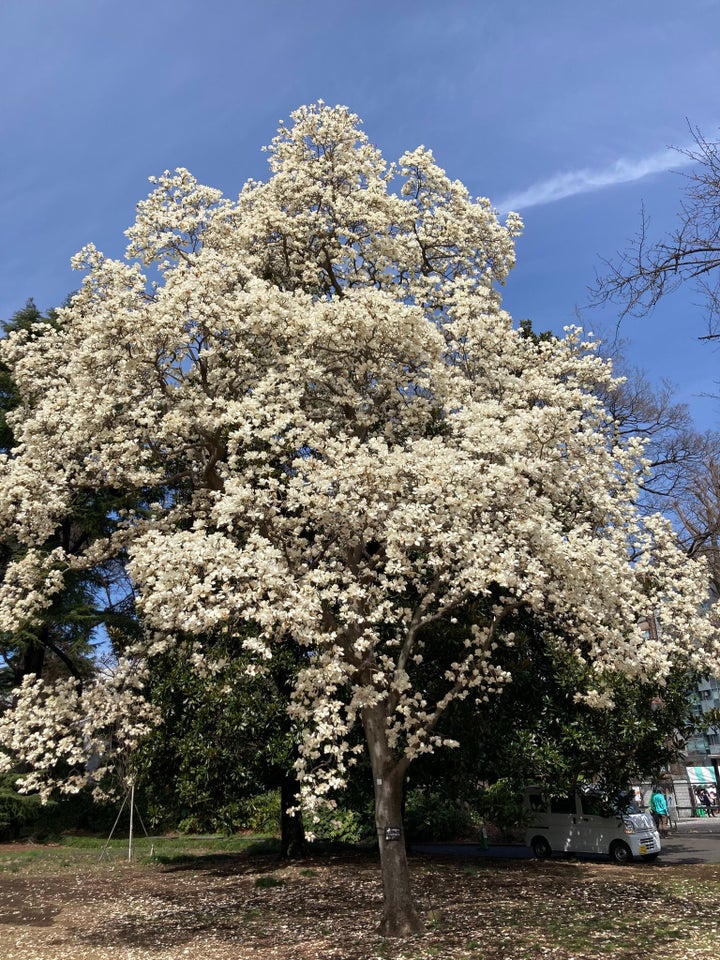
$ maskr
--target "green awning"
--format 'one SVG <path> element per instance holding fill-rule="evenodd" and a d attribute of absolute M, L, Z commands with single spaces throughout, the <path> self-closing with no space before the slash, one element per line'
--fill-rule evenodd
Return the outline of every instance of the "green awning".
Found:
<path fill-rule="evenodd" d="M 686 769 L 689 783 L 693 785 L 697 785 L 716 786 L 715 777 L 713 768 L 710 766 L 688 766 Z"/>

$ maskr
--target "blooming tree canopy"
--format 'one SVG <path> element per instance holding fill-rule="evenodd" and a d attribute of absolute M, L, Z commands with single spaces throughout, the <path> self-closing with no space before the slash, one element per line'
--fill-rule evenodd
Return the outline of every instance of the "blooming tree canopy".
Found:
<path fill-rule="evenodd" d="M 413 757 L 443 744 L 442 714 L 457 697 L 487 697 L 510 678 L 495 663 L 494 650 L 513 642 L 512 619 L 519 610 L 534 617 L 589 668 L 594 681 L 578 694 L 599 705 L 607 701 L 602 677 L 609 671 L 661 678 L 678 659 L 704 669 L 718 655 L 710 626 L 699 614 L 706 574 L 677 548 L 671 527 L 660 517 L 642 517 L 635 506 L 644 468 L 640 441 L 615 443 L 596 386 L 612 376 L 578 329 L 540 343 L 521 335 L 501 308 L 499 290 L 513 265 L 518 216 L 500 223 L 488 199 L 474 199 L 438 167 L 430 151 L 419 147 L 388 166 L 347 109 L 319 104 L 297 110 L 269 146 L 269 181 L 247 183 L 235 202 L 198 183 L 185 169 L 162 175 L 137 210 L 125 261 L 108 259 L 90 245 L 75 258 L 86 279 L 57 326 L 34 341 L 17 333 L 1 345 L 24 400 L 12 423 L 19 445 L 1 465 L 0 520 L 27 549 L 7 573 L 0 595 L 0 627 L 38 615 L 61 586 L 66 568 L 127 550 L 142 617 L 153 638 L 148 655 L 183 638 L 236 629 L 261 667 L 276 645 L 291 636 L 308 650 L 291 709 L 304 728 L 301 763 L 310 801 L 337 787 L 353 757 L 348 733 L 361 722 L 372 765 L 386 901 L 385 932 L 417 930 L 402 843 L 396 842 L 402 781 Z M 150 511 L 126 514 L 111 537 L 96 540 L 81 558 L 47 554 L 42 548 L 81 490 L 109 487 L 156 493 Z M 416 679 L 427 629 L 449 621 L 466 622 L 430 690 Z M 662 625 L 662 643 L 645 636 L 637 620 L 652 609 Z"/>

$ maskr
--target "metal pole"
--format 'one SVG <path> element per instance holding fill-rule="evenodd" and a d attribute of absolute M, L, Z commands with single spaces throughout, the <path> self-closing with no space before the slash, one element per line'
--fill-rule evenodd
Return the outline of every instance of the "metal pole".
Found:
<path fill-rule="evenodd" d="M 130 817 L 129 834 L 128 857 L 128 862 L 131 862 L 133 850 L 133 836 L 134 824 L 133 819 L 135 804 L 134 798 L 135 788 L 134 780 L 131 781 L 130 804 Z"/>
<path fill-rule="evenodd" d="M 121 816 L 123 810 L 127 801 L 127 793 L 124 798 L 121 806 L 111 831 L 107 839 L 106 843 L 101 852 L 99 860 L 102 860 L 103 856 L 107 853 L 109 846 L 111 840 L 113 835 Z"/>

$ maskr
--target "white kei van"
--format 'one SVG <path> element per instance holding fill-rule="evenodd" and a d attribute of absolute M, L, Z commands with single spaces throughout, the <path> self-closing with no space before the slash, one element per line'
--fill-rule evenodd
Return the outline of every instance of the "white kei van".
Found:
<path fill-rule="evenodd" d="M 578 790 L 567 796 L 549 797 L 539 786 L 527 790 L 525 800 L 528 816 L 525 841 L 538 858 L 550 857 L 554 853 L 576 853 L 608 855 L 615 863 L 624 864 L 636 858 L 651 859 L 657 857 L 661 849 L 660 837 L 651 815 L 640 811 L 630 803 L 622 811 L 593 790 Z"/>

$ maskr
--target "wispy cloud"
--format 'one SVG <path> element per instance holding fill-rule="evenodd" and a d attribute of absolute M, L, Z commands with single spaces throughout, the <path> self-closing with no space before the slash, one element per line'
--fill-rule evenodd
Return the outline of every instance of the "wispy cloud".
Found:
<path fill-rule="evenodd" d="M 607 167 L 598 169 L 583 169 L 561 173 L 505 198 L 496 206 L 500 213 L 505 213 L 511 210 L 521 213 L 528 208 L 642 179 L 650 175 L 664 172 L 690 165 L 694 161 L 684 153 L 676 149 L 667 148 L 636 160 L 619 159 Z"/>

